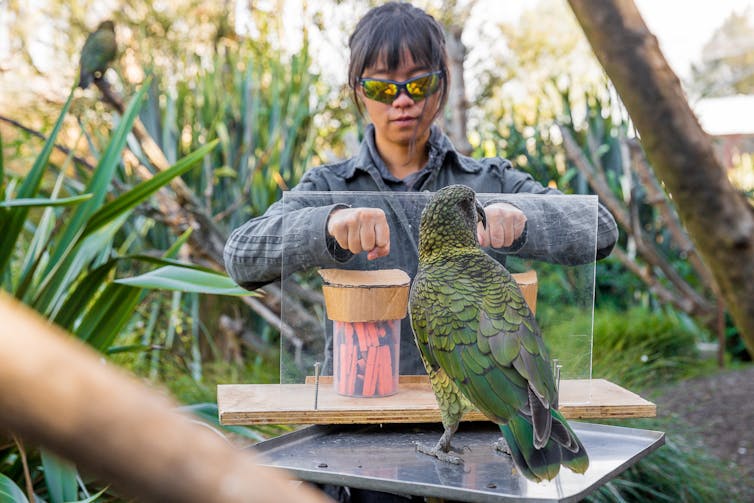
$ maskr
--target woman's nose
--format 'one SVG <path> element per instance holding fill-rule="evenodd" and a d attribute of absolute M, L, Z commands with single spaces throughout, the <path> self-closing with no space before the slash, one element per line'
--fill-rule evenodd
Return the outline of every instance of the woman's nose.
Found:
<path fill-rule="evenodd" d="M 401 108 L 405 108 L 410 106 L 414 104 L 413 99 L 409 96 L 407 90 L 401 89 L 397 97 L 393 101 L 392 106 Z"/>

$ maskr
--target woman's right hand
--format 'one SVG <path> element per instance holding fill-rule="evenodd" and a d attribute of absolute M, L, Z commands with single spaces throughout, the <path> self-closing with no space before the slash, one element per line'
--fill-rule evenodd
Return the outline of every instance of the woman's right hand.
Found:
<path fill-rule="evenodd" d="M 367 259 L 371 260 L 388 255 L 390 243 L 389 227 L 384 211 L 378 208 L 341 208 L 333 211 L 329 216 L 327 224 L 327 232 L 336 240 L 340 247 L 356 254 L 366 251 L 368 252 Z"/>

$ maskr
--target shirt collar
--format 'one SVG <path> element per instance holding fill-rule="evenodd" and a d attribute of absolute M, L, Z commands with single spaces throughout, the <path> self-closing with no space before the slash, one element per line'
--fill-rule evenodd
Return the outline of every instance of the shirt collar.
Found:
<path fill-rule="evenodd" d="M 383 178 L 396 179 L 390 173 L 378 153 L 375 142 L 375 130 L 374 125 L 370 123 L 365 130 L 364 139 L 361 144 L 360 149 L 345 174 L 346 178 L 353 178 L 356 168 L 367 172 L 373 165 Z M 426 167 L 432 170 L 437 169 L 442 166 L 449 154 L 453 157 L 456 165 L 466 172 L 476 172 L 473 166 L 460 160 L 456 151 L 451 141 L 436 124 L 430 127 L 430 136 L 428 140 L 429 152 L 429 159 Z"/>

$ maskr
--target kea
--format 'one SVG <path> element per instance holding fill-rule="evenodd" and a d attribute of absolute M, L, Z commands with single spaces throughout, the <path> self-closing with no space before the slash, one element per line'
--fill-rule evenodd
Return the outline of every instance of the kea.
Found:
<path fill-rule="evenodd" d="M 434 447 L 417 444 L 417 450 L 451 463 L 462 463 L 462 459 L 449 453 L 453 436 L 464 413 L 475 407 L 499 426 L 503 436 L 497 447 L 510 455 L 518 471 L 532 481 L 552 480 L 558 473 L 562 464 L 577 473 L 584 473 L 590 464 L 585 449 L 557 407 L 557 392 L 551 362 L 537 323 L 518 286 L 507 269 L 481 249 L 477 236 L 477 221 L 486 227 L 486 215 L 473 190 L 460 184 L 442 188 L 433 195 L 421 215 L 419 242 L 419 267 L 410 289 L 409 312 L 412 329 L 441 412 L 444 433 Z"/>
<path fill-rule="evenodd" d="M 115 36 L 114 23 L 109 20 L 101 22 L 96 30 L 89 35 L 86 40 L 82 49 L 80 57 L 80 66 L 79 87 L 85 89 L 91 84 L 94 79 L 101 79 L 111 62 L 115 59 L 117 52 L 117 45 Z"/>

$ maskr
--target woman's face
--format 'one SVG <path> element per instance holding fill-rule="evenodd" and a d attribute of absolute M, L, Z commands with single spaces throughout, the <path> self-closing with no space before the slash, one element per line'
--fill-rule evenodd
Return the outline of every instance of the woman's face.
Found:
<path fill-rule="evenodd" d="M 415 103 L 403 90 L 390 105 L 370 99 L 364 96 L 363 88 L 359 87 L 358 92 L 367 113 L 375 128 L 378 144 L 389 143 L 408 147 L 411 141 L 415 139 L 417 148 L 422 148 L 429 137 L 429 130 L 440 100 L 440 92 L 436 93 L 423 100 Z M 371 67 L 365 69 L 362 78 L 368 78 L 387 79 L 402 82 L 417 76 L 437 69 L 415 64 L 410 52 L 406 51 L 403 56 L 401 65 L 392 71 L 388 70 L 386 64 L 379 62 Z"/>

